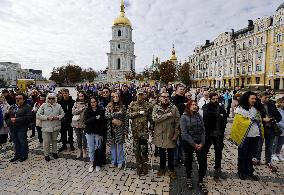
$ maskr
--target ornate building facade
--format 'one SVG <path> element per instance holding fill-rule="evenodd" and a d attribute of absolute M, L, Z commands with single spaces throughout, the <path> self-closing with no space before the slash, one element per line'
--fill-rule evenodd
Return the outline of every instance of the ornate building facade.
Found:
<path fill-rule="evenodd" d="M 195 87 L 200 87 L 202 86 L 220 88 L 225 87 L 246 87 L 254 85 L 270 86 L 275 89 L 283 89 L 284 81 L 284 62 L 283 58 L 284 54 L 283 42 L 284 24 L 284 3 L 277 8 L 277 9 L 273 16 L 260 18 L 254 21 L 250 20 L 249 19 L 247 27 L 236 31 L 222 33 L 211 43 L 208 39 L 204 45 L 196 47 L 193 54 L 189 58 L 191 72 L 192 86 Z"/>
<path fill-rule="evenodd" d="M 126 81 L 125 76 L 128 73 L 135 70 L 135 60 L 136 56 L 134 54 L 134 43 L 132 40 L 132 25 L 129 19 L 125 15 L 125 11 L 124 2 L 125 1 L 121 0 L 120 16 L 115 19 L 113 23 L 112 30 L 112 40 L 110 40 L 110 53 L 107 53 L 108 57 L 108 67 L 107 78 L 108 82 L 122 82 Z"/>

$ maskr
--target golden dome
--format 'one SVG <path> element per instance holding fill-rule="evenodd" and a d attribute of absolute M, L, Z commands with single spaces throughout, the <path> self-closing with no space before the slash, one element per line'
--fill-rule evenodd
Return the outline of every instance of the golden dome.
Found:
<path fill-rule="evenodd" d="M 173 44 L 173 49 L 171 58 L 169 59 L 172 61 L 177 61 L 177 57 L 176 57 L 174 45 Z"/>
<path fill-rule="evenodd" d="M 122 0 L 121 1 L 121 5 L 120 16 L 115 19 L 113 23 L 113 25 L 121 25 L 132 26 L 132 25 L 129 19 L 125 16 L 125 12 L 124 9 L 125 9 L 124 5 L 124 1 Z"/>

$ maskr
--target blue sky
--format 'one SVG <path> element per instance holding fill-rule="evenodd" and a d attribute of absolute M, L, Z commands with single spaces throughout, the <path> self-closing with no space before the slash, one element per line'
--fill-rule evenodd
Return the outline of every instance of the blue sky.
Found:
<path fill-rule="evenodd" d="M 0 61 L 9 61 L 21 63 L 23 68 L 43 69 L 44 76 L 48 76 L 53 67 L 65 65 L 69 60 L 85 68 L 91 67 L 97 70 L 105 69 L 107 65 L 107 52 L 109 52 L 109 41 L 111 37 L 111 28 L 113 20 L 119 15 L 119 9 L 120 0 L 0 0 Z M 204 43 L 206 39 L 213 39 L 223 32 L 246 27 L 248 19 L 255 19 L 265 16 L 273 15 L 278 6 L 284 2 L 283 0 L 209 0 L 126 0 L 126 15 L 131 20 L 133 27 L 133 37 L 135 44 L 136 70 L 141 71 L 147 65 L 151 64 L 153 54 L 160 57 L 162 61 L 167 60 L 171 55 L 172 44 L 175 44 L 178 59 L 183 61 L 192 53 L 195 46 Z"/>

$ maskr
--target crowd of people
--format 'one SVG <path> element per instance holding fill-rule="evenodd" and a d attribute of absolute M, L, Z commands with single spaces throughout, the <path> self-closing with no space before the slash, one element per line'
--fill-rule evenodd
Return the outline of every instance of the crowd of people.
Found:
<path fill-rule="evenodd" d="M 67 150 L 68 145 L 71 151 L 77 150 L 77 158 L 89 158 L 90 164 L 88 172 L 99 171 L 105 165 L 109 163 L 109 167 L 121 169 L 126 163 L 125 144 L 131 135 L 133 152 L 136 159 L 136 171 L 139 176 L 148 174 L 149 166 L 149 144 L 153 144 L 155 148 L 154 156 L 159 156 L 159 169 L 156 176 L 168 175 L 171 179 L 176 179 L 175 165 L 184 164 L 187 176 L 186 182 L 189 189 L 193 189 L 192 174 L 193 153 L 195 153 L 199 167 L 198 172 L 198 181 L 199 187 L 204 193 L 208 192 L 204 178 L 207 171 L 207 156 L 213 144 L 215 157 L 214 172 L 214 179 L 222 179 L 226 177 L 222 170 L 222 156 L 224 145 L 224 136 L 228 119 L 233 120 L 232 129 L 230 129 L 230 140 L 238 146 L 238 177 L 243 180 L 249 178 L 256 181 L 260 179 L 254 173 L 254 166 L 261 165 L 262 147 L 265 143 L 265 163 L 272 172 L 276 172 L 277 168 L 272 162 L 277 161 L 283 161 L 281 150 L 284 143 L 284 97 L 275 100 L 274 94 L 267 91 L 256 93 L 251 91 L 241 92 L 236 90 L 232 91 L 201 88 L 192 91 L 182 84 L 165 86 L 160 88 L 147 85 L 139 86 L 132 84 L 114 85 L 90 86 L 78 86 L 76 101 L 70 95 L 68 89 L 64 88 L 56 93 L 33 89 L 29 95 L 22 93 L 14 94 L 5 89 L 0 96 L 0 145 L 5 148 L 9 136 L 13 143 L 14 149 L 14 156 L 9 162 L 22 161 L 28 160 L 28 143 L 27 132 L 29 128 L 32 132 L 30 137 L 38 136 L 38 148 L 42 149 L 45 161 L 60 158 L 58 154 Z M 73 132 L 75 132 L 77 144 L 74 144 Z M 57 148 L 59 142 L 62 142 L 61 148 Z M 109 149 L 111 156 L 107 156 Z"/>

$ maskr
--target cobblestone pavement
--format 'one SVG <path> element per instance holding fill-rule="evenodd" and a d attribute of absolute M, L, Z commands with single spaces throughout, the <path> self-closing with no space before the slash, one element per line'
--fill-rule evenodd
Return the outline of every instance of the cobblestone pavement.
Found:
<path fill-rule="evenodd" d="M 6 195 L 13 194 L 38 194 L 42 195 L 49 194 L 101 194 L 128 195 L 135 194 L 202 194 L 196 189 L 190 192 L 185 185 L 185 171 L 183 167 L 177 167 L 178 179 L 172 182 L 167 176 L 161 177 L 156 176 L 158 165 L 158 159 L 154 158 L 154 171 L 150 171 L 148 176 L 138 177 L 135 172 L 134 165 L 134 156 L 130 156 L 128 165 L 126 170 L 119 170 L 116 168 L 109 168 L 108 164 L 99 172 L 88 173 L 89 163 L 82 160 L 75 160 L 76 151 L 72 152 L 68 151 L 60 154 L 60 158 L 49 162 L 45 162 L 41 151 L 36 148 L 38 139 L 34 138 L 29 140 L 30 153 L 28 161 L 23 162 L 9 163 L 8 161 L 12 156 L 12 145 L 9 144 L 7 152 L 0 151 L 0 194 Z M 272 174 L 264 164 L 256 168 L 256 173 L 260 178 L 259 182 L 248 180 L 242 181 L 237 177 L 236 172 L 237 148 L 225 139 L 225 146 L 223 154 L 223 170 L 228 178 L 217 182 L 213 180 L 213 173 L 214 157 L 210 154 L 208 157 L 209 169 L 207 178 L 209 194 L 236 194 L 240 195 L 245 194 L 284 194 L 284 162 L 278 162 L 277 165 L 279 169 L 278 173 Z M 228 124 L 226 134 L 228 134 L 231 124 Z M 197 170 L 197 164 L 193 167 Z"/>

